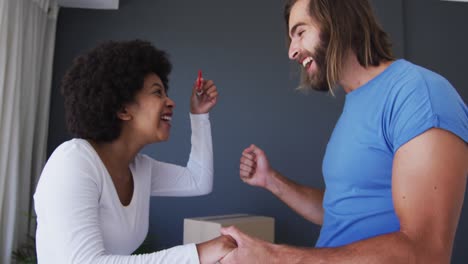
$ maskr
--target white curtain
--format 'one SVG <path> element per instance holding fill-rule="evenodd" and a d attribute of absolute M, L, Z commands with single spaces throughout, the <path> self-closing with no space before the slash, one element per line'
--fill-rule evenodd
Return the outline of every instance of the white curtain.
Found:
<path fill-rule="evenodd" d="M 10 263 L 12 254 L 16 247 L 26 241 L 28 232 L 32 235 L 34 231 L 29 216 L 32 212 L 31 195 L 46 158 L 46 149 L 52 70 L 53 56 L 58 8 L 56 0 L 0 0 L 0 263 Z"/>

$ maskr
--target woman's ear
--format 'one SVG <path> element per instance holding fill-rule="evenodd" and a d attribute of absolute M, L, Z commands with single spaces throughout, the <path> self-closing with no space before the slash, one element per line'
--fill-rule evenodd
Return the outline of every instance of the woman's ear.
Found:
<path fill-rule="evenodd" d="M 132 115 L 129 112 L 126 106 L 123 106 L 125 107 L 121 107 L 123 108 L 117 112 L 117 114 L 118 118 L 122 120 L 127 121 L 132 119 Z"/>

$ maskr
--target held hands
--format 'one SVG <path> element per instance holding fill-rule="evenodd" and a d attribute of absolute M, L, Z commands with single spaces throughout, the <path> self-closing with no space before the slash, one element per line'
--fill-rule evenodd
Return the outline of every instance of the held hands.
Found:
<path fill-rule="evenodd" d="M 194 84 L 192 90 L 191 101 L 191 105 L 190 110 L 192 114 L 201 114 L 208 113 L 216 104 L 218 96 L 218 91 L 213 81 L 211 80 L 205 80 L 199 76 Z M 197 89 L 199 91 L 197 94 Z"/>
<path fill-rule="evenodd" d="M 268 243 L 262 240 L 248 236 L 235 227 L 233 226 L 221 228 L 221 233 L 226 236 L 230 236 L 236 241 L 237 247 L 220 260 L 221 264 L 251 263 L 272 263 L 276 258 L 277 251 L 274 244 Z"/>
<path fill-rule="evenodd" d="M 200 264 L 213 264 L 217 263 L 238 246 L 235 241 L 232 237 L 223 235 L 213 239 L 196 245 L 199 257 Z"/>
<path fill-rule="evenodd" d="M 275 171 L 271 168 L 266 156 L 263 150 L 252 144 L 242 152 L 242 155 L 240 161 L 240 178 L 246 183 L 250 185 L 259 187 L 268 188 L 271 180 L 275 173 Z"/>

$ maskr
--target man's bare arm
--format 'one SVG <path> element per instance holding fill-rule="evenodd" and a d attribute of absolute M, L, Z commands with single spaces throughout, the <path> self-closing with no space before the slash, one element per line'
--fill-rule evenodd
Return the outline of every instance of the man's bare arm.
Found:
<path fill-rule="evenodd" d="M 318 225 L 322 225 L 324 212 L 322 203 L 323 205 L 324 190 L 301 185 L 292 181 L 275 171 L 271 179 L 269 185 L 265 187 L 297 213 L 306 219 Z"/>
<path fill-rule="evenodd" d="M 438 263 L 450 263 L 453 242 L 461 211 L 467 182 L 468 170 L 468 145 L 461 139 L 448 131 L 437 129 L 430 129 L 402 146 L 397 152 L 394 159 L 392 178 L 392 190 L 395 209 L 400 221 L 400 231 L 382 235 L 335 248 L 302 248 L 271 244 L 249 237 L 232 227 L 222 230 L 223 234 L 233 236 L 239 247 L 226 257 L 222 263 L 246 263 L 262 259 L 269 255 L 269 263 L 392 263 Z"/>

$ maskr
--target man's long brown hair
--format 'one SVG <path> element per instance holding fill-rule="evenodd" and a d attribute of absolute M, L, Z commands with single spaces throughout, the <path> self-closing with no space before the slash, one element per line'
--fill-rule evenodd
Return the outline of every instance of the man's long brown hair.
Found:
<path fill-rule="evenodd" d="M 394 60 L 390 41 L 388 35 L 379 24 L 368 0 L 309 0 L 309 14 L 317 24 L 321 33 L 320 37 L 323 43 L 328 43 L 325 54 L 326 70 L 326 77 L 329 88 L 324 87 L 325 91 L 331 90 L 337 86 L 340 76 L 342 72 L 345 58 L 349 49 L 355 53 L 360 64 L 365 67 L 372 66 L 378 66 L 381 62 Z M 289 19 L 291 8 L 298 0 L 287 0 L 285 5 L 284 16 L 286 22 L 287 30 L 289 30 Z M 288 35 L 288 45 L 292 42 Z"/>

